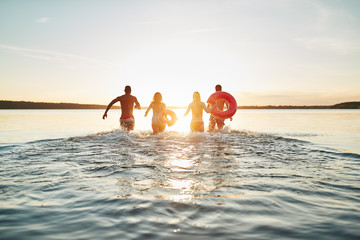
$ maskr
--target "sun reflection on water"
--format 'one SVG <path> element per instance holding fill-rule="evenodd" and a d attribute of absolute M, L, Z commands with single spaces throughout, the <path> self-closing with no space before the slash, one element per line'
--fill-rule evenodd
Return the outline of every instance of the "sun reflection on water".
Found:
<path fill-rule="evenodd" d="M 170 164 L 171 164 L 172 167 L 170 168 L 174 171 L 178 171 L 176 172 L 183 171 L 191 171 L 191 169 L 194 164 L 195 163 L 191 160 L 180 160 L 176 159 L 178 160 L 172 160 Z"/>
<path fill-rule="evenodd" d="M 193 195 L 195 183 L 193 180 L 183 179 L 169 179 L 169 187 L 173 189 L 181 191 L 178 193 L 180 194 L 175 194 L 171 196 L 171 199 L 176 202 L 190 200 L 193 198 Z"/>
<path fill-rule="evenodd" d="M 189 192 L 192 188 L 193 184 L 194 186 L 194 182 L 193 180 L 177 179 L 169 179 L 170 187 L 174 189 L 180 189 L 182 193 L 183 192 Z"/>
<path fill-rule="evenodd" d="M 177 158 L 173 159 L 169 159 L 167 164 L 170 169 L 170 172 L 181 174 L 181 175 L 175 178 L 171 175 L 167 180 L 167 185 L 169 189 L 175 190 L 176 193 L 172 194 L 168 197 L 172 200 L 176 202 L 183 201 L 188 201 L 192 199 L 194 191 L 196 184 L 196 182 L 193 176 L 186 173 L 191 172 L 195 164 L 193 160 L 183 159 L 179 159 L 177 155 Z"/>

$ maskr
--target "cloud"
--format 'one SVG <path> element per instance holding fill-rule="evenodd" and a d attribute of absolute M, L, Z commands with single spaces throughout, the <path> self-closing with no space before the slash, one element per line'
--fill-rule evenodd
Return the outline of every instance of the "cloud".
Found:
<path fill-rule="evenodd" d="M 45 50 L 26 48 L 19 47 L 8 45 L 0 44 L 0 49 L 6 50 L 26 57 L 48 61 L 54 61 L 61 62 L 67 64 L 73 64 L 73 65 L 77 63 L 97 65 L 114 66 L 118 66 L 118 64 L 106 61 L 77 55 L 66 53 Z"/>
<path fill-rule="evenodd" d="M 320 52 L 326 52 L 344 55 L 360 51 L 360 44 L 358 31 L 353 30 L 359 25 L 359 18 L 353 15 L 351 9 L 343 7 L 347 4 L 337 3 L 339 4 L 330 4 L 325 1 L 321 2 L 312 2 L 311 5 L 313 7 L 315 14 L 311 20 L 312 24 L 308 29 L 309 29 L 308 33 L 301 35 L 294 39 L 296 43 L 309 50 Z"/>
<path fill-rule="evenodd" d="M 162 24 L 166 22 L 167 21 L 157 20 L 149 20 L 145 21 L 136 22 L 133 24 L 144 25 L 153 25 Z"/>
<path fill-rule="evenodd" d="M 43 17 L 43 18 L 36 19 L 35 22 L 38 23 L 45 23 L 49 21 L 51 19 L 47 17 Z"/>
<path fill-rule="evenodd" d="M 187 33 L 202 33 L 209 32 L 220 31 L 224 29 L 220 28 L 204 28 L 202 29 L 198 29 L 187 31 Z"/>
<path fill-rule="evenodd" d="M 332 38 L 325 38 L 310 37 L 306 38 L 298 38 L 294 39 L 297 43 L 301 45 L 305 48 L 311 50 L 324 51 L 331 52 L 339 54 L 347 54 L 355 52 L 358 52 L 360 49 L 360 43 L 357 43 L 350 41 L 342 39 Z"/>
<path fill-rule="evenodd" d="M 357 91 L 351 90 L 334 90 L 311 92 L 292 91 L 284 92 L 238 92 L 233 94 L 237 100 L 239 106 L 254 105 L 264 106 L 269 105 L 332 105 L 338 103 L 352 101 L 359 101 L 360 95 Z"/>

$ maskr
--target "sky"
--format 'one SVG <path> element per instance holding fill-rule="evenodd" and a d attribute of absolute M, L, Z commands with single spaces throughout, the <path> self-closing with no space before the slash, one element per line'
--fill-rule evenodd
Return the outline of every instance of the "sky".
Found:
<path fill-rule="evenodd" d="M 143 108 L 149 105 L 155 92 L 161 92 L 166 106 L 187 106 L 192 100 L 192 93 L 197 90 L 205 103 L 217 83 L 221 84 L 224 90 L 235 97 L 239 106 L 252 105 L 328 105 L 348 101 L 360 101 L 360 1 L 354 0 L 140 0 L 0 0 L 0 100 L 85 103 L 94 104 L 107 104 L 114 98 L 123 94 L 125 85 L 130 85 Z"/>

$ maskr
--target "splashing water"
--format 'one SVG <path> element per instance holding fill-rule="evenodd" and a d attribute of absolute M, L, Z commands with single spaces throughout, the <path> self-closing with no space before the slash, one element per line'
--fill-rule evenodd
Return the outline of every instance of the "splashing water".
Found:
<path fill-rule="evenodd" d="M 153 135 L 147 130 L 128 133 L 118 130 L 65 139 L 41 140 L 19 145 L 3 147 L 0 152 L 1 160 L 1 181 L 0 215 L 1 229 L 0 238 L 7 239 L 23 238 L 30 239 L 184 239 L 347 239 L 360 237 L 357 225 L 360 219 L 359 208 L 359 155 L 316 146 L 308 142 L 266 134 L 226 129 L 220 133 L 189 133 L 169 132 Z"/>

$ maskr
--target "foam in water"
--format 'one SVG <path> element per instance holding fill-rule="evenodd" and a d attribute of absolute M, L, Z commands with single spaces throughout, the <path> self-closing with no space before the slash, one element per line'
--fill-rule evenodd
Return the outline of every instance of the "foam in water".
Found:
<path fill-rule="evenodd" d="M 359 155 L 345 153 L 319 147 L 309 142 L 267 134 L 259 134 L 255 132 L 226 129 L 220 132 L 210 133 L 186 133 L 168 131 L 154 136 L 150 130 L 135 131 L 128 133 L 117 129 L 93 134 L 62 139 L 38 141 L 1 150 L 1 177 L 0 220 L 6 231 L 2 231 L 1 238 L 8 239 L 24 238 L 33 239 L 65 238 L 78 239 L 87 239 L 91 238 L 110 239 L 121 237 L 127 239 L 268 239 L 295 238 L 299 239 L 344 238 L 348 239 L 360 237 L 356 226 L 359 219 L 358 197 Z"/>

